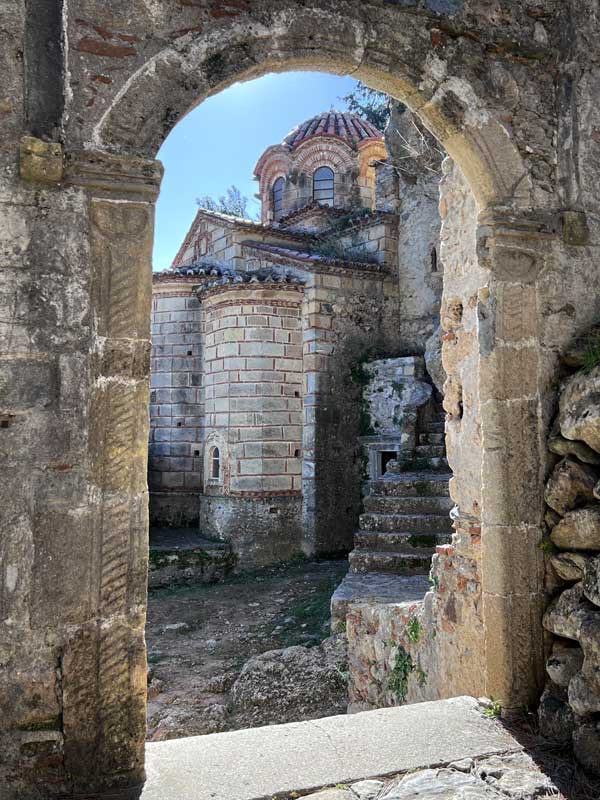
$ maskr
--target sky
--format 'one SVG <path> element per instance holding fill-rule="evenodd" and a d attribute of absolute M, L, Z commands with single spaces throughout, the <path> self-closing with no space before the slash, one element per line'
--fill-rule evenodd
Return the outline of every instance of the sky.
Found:
<path fill-rule="evenodd" d="M 196 198 L 205 195 L 219 197 L 234 183 L 249 200 L 249 210 L 255 217 L 259 212 L 259 202 L 254 197 L 259 185 L 253 179 L 253 169 L 260 155 L 269 145 L 279 143 L 295 126 L 320 112 L 345 105 L 338 99 L 353 89 L 357 82 L 353 79 L 312 72 L 290 72 L 270 75 L 245 83 L 238 83 L 202 103 L 177 124 L 163 144 L 158 155 L 166 169 L 157 206 L 153 268 L 158 271 L 169 267 L 196 213 Z"/>

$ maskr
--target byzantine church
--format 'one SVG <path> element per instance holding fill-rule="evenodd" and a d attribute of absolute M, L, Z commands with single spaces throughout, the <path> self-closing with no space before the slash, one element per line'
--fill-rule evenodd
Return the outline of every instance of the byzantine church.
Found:
<path fill-rule="evenodd" d="M 398 284 L 398 204 L 382 179 L 388 155 L 382 132 L 352 113 L 328 111 L 306 121 L 261 155 L 254 171 L 261 207 L 260 223 L 200 208 L 170 268 L 153 275 L 151 417 L 149 456 L 150 513 L 152 525 L 198 526 L 205 536 L 230 543 L 240 561 L 251 566 L 276 562 L 303 553 L 309 555 L 350 550 L 360 508 L 364 463 L 362 447 L 360 367 L 376 345 L 384 352 L 398 351 L 400 303 Z"/>

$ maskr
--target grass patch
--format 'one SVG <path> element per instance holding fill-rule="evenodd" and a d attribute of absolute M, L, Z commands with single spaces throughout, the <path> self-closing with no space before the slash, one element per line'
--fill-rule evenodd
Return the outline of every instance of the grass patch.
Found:
<path fill-rule="evenodd" d="M 277 619 L 272 622 L 273 627 L 282 626 L 283 630 L 276 637 L 282 648 L 299 644 L 306 645 L 308 636 L 316 645 L 330 635 L 329 628 L 324 629 L 324 625 L 330 620 L 330 607 L 332 594 L 339 584 L 345 572 L 345 563 L 339 574 L 333 575 L 317 583 L 314 587 L 314 591 L 300 597 L 292 604 L 282 609 Z M 284 623 L 288 618 L 293 618 L 293 623 Z"/>
<path fill-rule="evenodd" d="M 500 718 L 501 714 L 501 707 L 500 703 L 492 698 L 490 698 L 490 705 L 484 708 L 483 713 L 486 717 L 491 718 Z"/>

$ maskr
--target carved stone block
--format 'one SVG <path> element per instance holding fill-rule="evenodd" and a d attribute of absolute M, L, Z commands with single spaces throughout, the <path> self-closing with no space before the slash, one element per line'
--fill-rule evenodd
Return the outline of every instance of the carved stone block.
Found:
<path fill-rule="evenodd" d="M 150 338 L 151 276 L 151 254 L 153 239 L 153 207 L 145 203 L 112 202 L 105 200 L 92 200 L 91 205 L 91 242 L 94 277 L 94 293 L 99 335 L 115 338 Z"/>
<path fill-rule="evenodd" d="M 61 144 L 46 142 L 31 136 L 24 136 L 20 143 L 20 175 L 23 180 L 34 183 L 53 184 L 59 184 L 63 177 L 63 150 Z"/>

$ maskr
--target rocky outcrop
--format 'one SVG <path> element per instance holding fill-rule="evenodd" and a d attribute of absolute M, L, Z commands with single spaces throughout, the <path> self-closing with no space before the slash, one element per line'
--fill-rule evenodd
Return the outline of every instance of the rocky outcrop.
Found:
<path fill-rule="evenodd" d="M 345 714 L 347 705 L 347 651 L 345 635 L 337 635 L 325 640 L 321 645 L 310 648 L 301 646 L 269 651 L 250 659 L 244 666 L 232 689 L 232 701 L 238 711 L 246 714 L 251 726 L 282 723 L 297 720 Z"/>
<path fill-rule="evenodd" d="M 544 616 L 543 625 L 555 638 L 546 666 L 548 682 L 539 706 L 540 729 L 546 735 L 564 744 L 572 739 L 575 755 L 586 769 L 600 774 L 600 513 L 598 471 L 597 466 L 600 460 L 600 365 L 587 372 L 581 370 L 564 381 L 559 399 L 559 412 L 549 437 L 548 450 L 564 457 L 555 466 L 547 481 L 545 499 L 548 508 L 545 517 L 550 540 L 545 589 L 553 597 Z M 580 367 L 585 361 L 584 338 L 564 356 L 563 363 Z"/>

